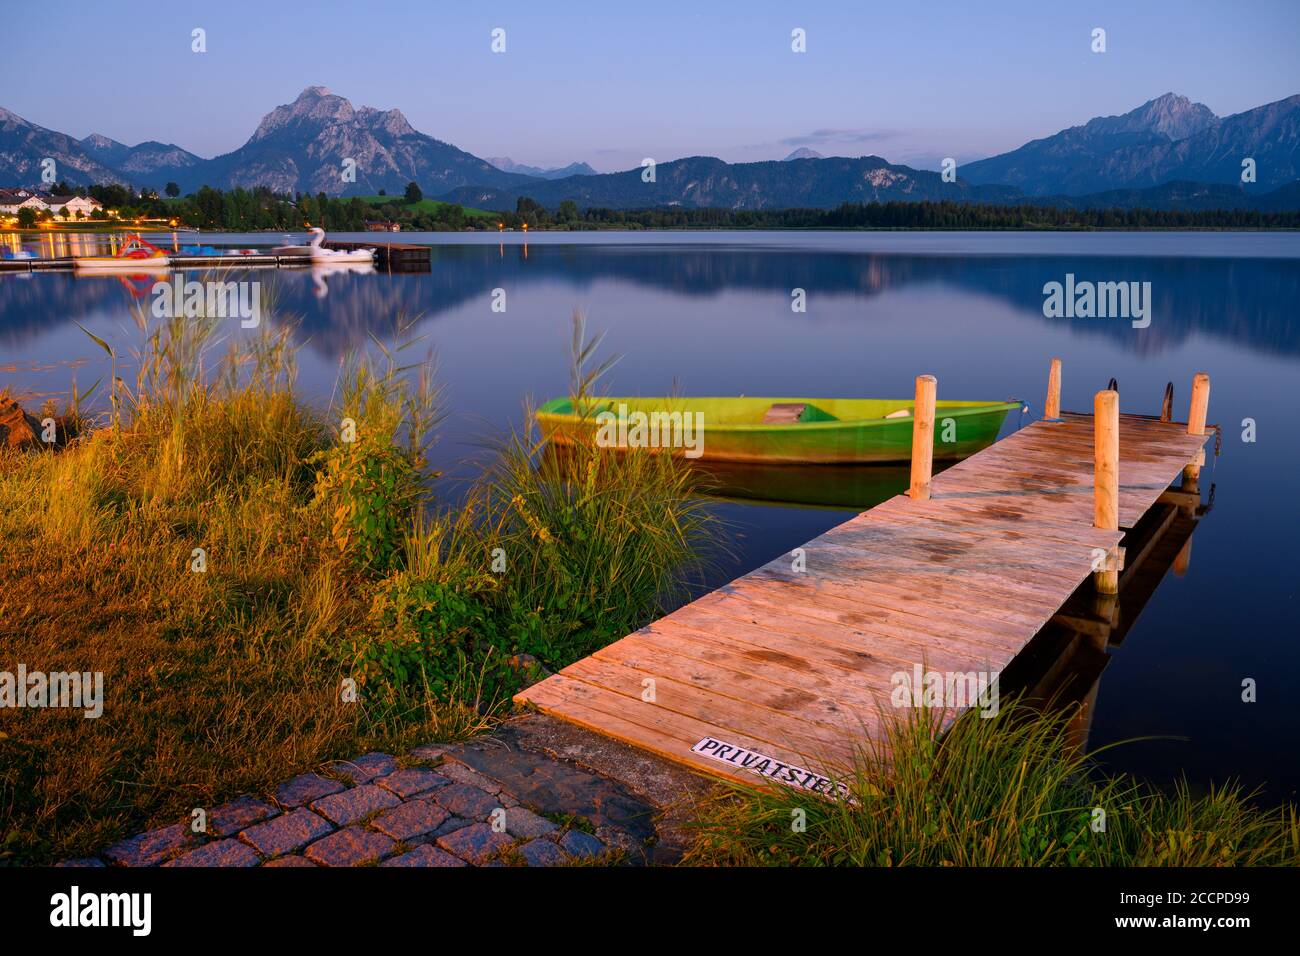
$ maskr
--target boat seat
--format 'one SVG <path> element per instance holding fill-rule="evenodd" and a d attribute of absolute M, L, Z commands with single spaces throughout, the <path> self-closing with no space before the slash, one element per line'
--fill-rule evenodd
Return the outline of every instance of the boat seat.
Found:
<path fill-rule="evenodd" d="M 799 422 L 807 407 L 806 403 L 773 403 L 766 412 L 762 420 L 764 424 L 791 423 Z"/>

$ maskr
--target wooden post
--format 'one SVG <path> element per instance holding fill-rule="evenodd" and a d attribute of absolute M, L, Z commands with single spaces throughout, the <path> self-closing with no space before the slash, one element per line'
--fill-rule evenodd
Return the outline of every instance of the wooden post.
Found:
<path fill-rule="evenodd" d="M 1180 578 L 1185 576 L 1189 569 L 1192 550 L 1192 536 L 1189 535 L 1174 560 L 1173 565 L 1174 575 Z"/>
<path fill-rule="evenodd" d="M 1043 419 L 1047 421 L 1060 421 L 1061 359 L 1056 357 L 1051 359 L 1048 385 L 1043 414 Z"/>
<path fill-rule="evenodd" d="M 916 500 L 929 500 L 932 470 L 937 380 L 933 375 L 921 375 L 916 378 L 911 465 L 910 497 Z"/>
<path fill-rule="evenodd" d="M 1173 383 L 1169 382 L 1166 386 L 1162 402 L 1162 407 L 1160 421 L 1163 423 L 1171 423 L 1173 419 Z"/>
<path fill-rule="evenodd" d="M 1188 421 L 1188 435 L 1203 436 L 1205 432 L 1210 388 L 1210 380 L 1207 373 L 1199 372 L 1194 375 Z M 1188 490 L 1196 489 L 1200 471 L 1200 463 L 1187 465 L 1183 472 L 1183 487 Z"/>
<path fill-rule="evenodd" d="M 1094 480 L 1094 526 L 1101 529 L 1119 530 L 1118 502 L 1119 485 L 1118 478 L 1119 442 L 1118 394 L 1114 389 L 1097 392 L 1094 402 L 1094 439 L 1095 443 Z M 1097 589 L 1104 594 L 1118 593 L 1118 569 L 1114 567 L 1115 555 L 1107 556 L 1107 567 L 1094 572 L 1094 579 Z"/>

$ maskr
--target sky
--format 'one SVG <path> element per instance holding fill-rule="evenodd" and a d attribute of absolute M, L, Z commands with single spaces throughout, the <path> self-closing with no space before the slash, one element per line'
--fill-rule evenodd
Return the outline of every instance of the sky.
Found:
<path fill-rule="evenodd" d="M 1122 114 L 1163 93 L 1177 91 L 1225 116 L 1300 92 L 1300 0 L 1057 2 L 1050 0 L 783 2 L 611 2 L 504 3 L 427 0 L 316 0 L 301 4 L 224 0 L 218 3 L 43 1 L 33 15 L 33 42 L 9 42 L 0 61 L 0 105 L 39 125 L 81 137 L 96 132 L 129 144 L 156 138 L 208 157 L 242 146 L 265 114 L 311 85 L 322 85 L 360 105 L 400 109 L 416 129 L 478 155 L 549 167 L 584 160 L 603 173 L 697 154 L 738 162 L 781 158 L 802 145 L 827 155 L 873 155 L 922 168 L 936 168 L 946 155 L 963 162 L 995 154 L 1099 115 Z M 1106 52 L 1091 51 L 1093 29 L 1106 30 Z M 791 51 L 794 29 L 805 31 L 806 53 Z M 194 29 L 206 31 L 206 52 L 192 52 Z M 505 30 L 505 53 L 492 52 L 492 31 Z"/>

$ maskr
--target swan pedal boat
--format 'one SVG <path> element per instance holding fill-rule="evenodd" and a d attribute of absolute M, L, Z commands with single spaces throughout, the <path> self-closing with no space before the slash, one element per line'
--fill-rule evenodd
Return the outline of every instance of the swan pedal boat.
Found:
<path fill-rule="evenodd" d="M 322 244 L 325 237 L 324 229 L 313 227 L 309 230 L 313 237 L 310 245 L 287 245 L 272 248 L 271 253 L 278 256 L 298 256 L 309 258 L 314 264 L 353 263 L 373 262 L 375 249 L 371 248 L 351 250 L 335 250 L 324 248 Z"/>

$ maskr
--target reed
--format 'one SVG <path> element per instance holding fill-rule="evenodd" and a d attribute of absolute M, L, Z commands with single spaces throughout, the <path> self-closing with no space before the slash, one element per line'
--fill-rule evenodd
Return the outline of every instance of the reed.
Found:
<path fill-rule="evenodd" d="M 292 325 L 265 315 L 259 334 L 223 345 L 219 322 L 203 317 L 152 322 L 136 314 L 139 342 L 129 354 L 98 338 L 111 363 L 108 414 L 96 422 L 85 418 L 84 391 L 65 412 L 83 425 L 60 452 L 0 453 L 0 647 L 31 670 L 103 671 L 106 695 L 102 718 L 27 709 L 0 736 L 0 862 L 47 863 L 94 851 L 114 840 L 247 792 L 267 792 L 289 777 L 335 758 L 482 733 L 508 711 L 511 692 L 546 666 L 559 667 L 646 621 L 673 601 L 710 533 L 707 513 L 666 455 L 605 456 L 586 448 L 574 462 L 549 461 L 535 439 L 518 432 L 496 443 L 482 477 L 458 509 L 436 508 L 425 458 L 443 412 L 431 355 L 411 360 L 417 341 L 404 321 L 398 344 L 345 359 L 332 407 L 319 412 L 298 400 Z M 362 681 L 360 699 L 343 698 L 347 679 Z M 358 441 L 341 441 L 344 418 L 353 419 Z M 207 570 L 194 571 L 195 548 L 204 550 Z M 507 556 L 504 571 L 492 570 L 497 547 Z"/>
<path fill-rule="evenodd" d="M 545 670 L 556 670 L 627 634 L 680 603 L 693 582 L 703 574 L 720 528 L 696 489 L 692 473 L 665 452 L 649 449 L 614 455 L 590 442 L 559 451 L 540 440 L 527 413 L 525 426 L 485 442 L 483 468 L 454 510 L 422 508 L 405 537 L 401 565 L 377 588 L 369 628 L 353 645 L 359 669 L 371 682 L 397 688 L 423 681 L 437 688 L 468 667 L 480 675 L 488 698 L 505 704 L 513 692 Z M 575 313 L 572 364 L 574 394 L 587 395 L 615 358 L 590 367 L 600 338 L 587 340 L 582 316 Z"/>
<path fill-rule="evenodd" d="M 1043 712 L 1005 701 L 995 718 L 964 717 L 940 738 L 936 713 L 922 709 L 887 715 L 884 742 L 862 753 L 845 775 L 853 800 L 833 802 L 790 789 L 727 788 L 701 810 L 696 842 L 684 862 L 699 865 L 863 866 L 1199 866 L 1300 864 L 1300 824 L 1294 808 L 1259 810 L 1240 789 L 1226 785 L 1194 797 L 1185 785 L 1168 794 L 1146 788 L 1122 777 L 1100 777 L 1091 758 L 1070 747 L 1067 732 L 1069 712 Z M 791 827 L 801 814 L 807 828 Z"/>
<path fill-rule="evenodd" d="M 35 670 L 100 671 L 105 676 L 104 716 L 91 721 L 65 711 L 21 711 L 0 736 L 0 862 L 47 863 L 88 852 L 151 825 L 187 818 L 192 807 L 210 807 L 241 792 L 271 792 L 280 781 L 328 760 L 480 732 L 489 724 L 474 704 L 479 694 L 474 673 L 465 672 L 437 698 L 418 685 L 392 697 L 344 702 L 339 689 L 352 672 L 340 652 L 351 630 L 365 621 L 374 581 L 324 536 L 313 504 L 316 472 L 309 458 L 334 447 L 329 417 L 296 400 L 291 326 L 266 321 L 260 334 L 223 350 L 216 325 L 200 319 L 141 323 L 133 377 L 123 351 L 111 344 L 114 383 L 107 413 L 58 452 L 0 453 L 0 642 L 7 660 Z M 206 551 L 206 572 L 192 571 L 194 548 Z M 85 415 L 83 392 L 69 411 Z"/>

